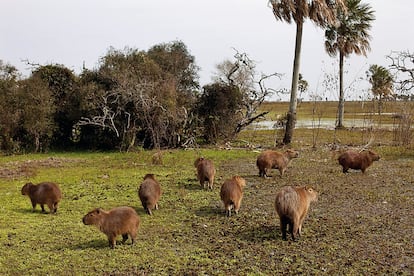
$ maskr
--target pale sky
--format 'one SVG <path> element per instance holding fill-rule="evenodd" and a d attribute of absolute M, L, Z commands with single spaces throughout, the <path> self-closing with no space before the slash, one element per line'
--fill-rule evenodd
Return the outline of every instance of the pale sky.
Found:
<path fill-rule="evenodd" d="M 269 84 L 277 88 L 283 87 L 290 89 L 293 59 L 295 34 L 295 25 L 275 20 L 267 0 L 110 0 L 0 0 L 0 61 L 14 65 L 26 76 L 30 74 L 23 60 L 43 65 L 53 63 L 62 64 L 79 74 L 83 64 L 90 69 L 96 68 L 100 58 L 105 55 L 111 46 L 117 49 L 128 47 L 145 50 L 157 44 L 179 40 L 183 41 L 201 69 L 200 74 L 200 84 L 204 85 L 210 82 L 216 65 L 226 59 L 231 59 L 235 53 L 234 48 L 257 62 L 257 71 L 269 74 L 276 72 L 284 74 L 282 80 Z M 371 31 L 372 38 L 371 45 L 372 51 L 365 57 L 352 55 L 346 62 L 346 85 L 358 76 L 365 78 L 365 72 L 371 63 L 388 67 L 389 61 L 384 57 L 392 51 L 414 50 L 414 1 L 406 0 L 363 0 L 374 9 L 376 18 Z M 310 85 L 311 94 L 316 91 L 325 97 L 337 100 L 337 91 L 322 92 L 323 72 L 333 72 L 336 68 L 335 59 L 329 57 L 324 50 L 324 33 L 310 22 L 305 22 L 302 46 L 301 72 Z M 366 84 L 356 84 L 356 90 L 365 88 Z M 348 95 L 348 99 L 356 98 L 356 95 Z"/>

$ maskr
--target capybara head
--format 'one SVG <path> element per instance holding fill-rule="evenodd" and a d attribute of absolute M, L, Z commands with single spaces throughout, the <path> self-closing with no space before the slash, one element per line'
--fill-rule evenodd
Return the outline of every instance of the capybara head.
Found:
<path fill-rule="evenodd" d="M 155 180 L 155 178 L 154 174 L 146 174 L 143 179 L 146 180 L 146 179 L 150 179 Z"/>
<path fill-rule="evenodd" d="M 369 150 L 368 149 L 367 153 L 370 157 L 372 161 L 376 161 L 380 160 L 380 155 L 379 155 L 373 151 Z"/>
<path fill-rule="evenodd" d="M 318 195 L 317 191 L 312 188 L 313 187 L 306 186 L 305 185 L 304 190 L 308 196 L 309 200 L 309 202 L 316 202 L 318 199 Z"/>
<path fill-rule="evenodd" d="M 285 152 L 289 159 L 298 158 L 299 156 L 299 152 L 296 151 L 292 149 L 289 149 L 285 151 Z"/>
<path fill-rule="evenodd" d="M 87 213 L 83 218 L 83 220 L 82 220 L 85 225 L 95 225 L 99 224 L 99 223 L 102 218 L 102 213 L 103 209 L 101 208 L 97 208 Z"/>
<path fill-rule="evenodd" d="M 29 195 L 30 187 L 34 186 L 33 185 L 33 183 L 29 183 L 31 182 L 27 183 L 22 187 L 21 192 L 22 195 Z"/>
<path fill-rule="evenodd" d="M 243 189 L 245 187 L 246 183 L 245 179 L 240 176 L 236 175 L 237 176 L 233 176 L 233 180 Z"/>
<path fill-rule="evenodd" d="M 203 158 L 205 157 L 200 157 L 196 159 L 194 163 L 194 167 L 196 167 L 197 169 L 198 164 L 205 159 Z"/>

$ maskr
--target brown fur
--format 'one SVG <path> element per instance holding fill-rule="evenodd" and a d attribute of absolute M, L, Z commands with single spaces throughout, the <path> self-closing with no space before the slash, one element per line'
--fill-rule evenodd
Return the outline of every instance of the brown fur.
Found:
<path fill-rule="evenodd" d="M 289 149 L 284 152 L 280 152 L 272 150 L 267 150 L 261 153 L 257 158 L 256 164 L 259 170 L 259 176 L 264 177 L 268 176 L 267 174 L 268 170 L 273 169 L 279 169 L 280 174 L 281 178 L 284 174 L 289 164 L 293 158 L 297 158 L 299 156 L 299 152 Z"/>
<path fill-rule="evenodd" d="M 62 198 L 62 194 L 60 189 L 57 184 L 49 182 L 44 182 L 37 185 L 31 183 L 27 183 L 22 187 L 21 191 L 22 195 L 28 195 L 31 201 L 34 212 L 37 204 L 40 204 L 43 213 L 45 212 L 44 205 L 47 205 L 51 213 L 57 213 L 58 204 Z"/>
<path fill-rule="evenodd" d="M 246 184 L 246 180 L 239 176 L 233 176 L 233 178 L 225 181 L 221 188 L 220 195 L 222 201 L 223 201 L 227 216 L 231 216 L 231 210 L 233 207 L 237 215 L 240 208 L 241 202 L 243 195 L 243 189 Z"/>
<path fill-rule="evenodd" d="M 86 225 L 94 225 L 102 232 L 108 237 L 109 245 L 112 248 L 114 248 L 116 244 L 116 236 L 122 235 L 123 239 L 122 242 L 125 242 L 128 238 L 128 234 L 131 239 L 133 245 L 136 238 L 140 222 L 140 218 L 134 209 L 130 207 L 123 206 L 114 208 L 108 211 L 98 208 L 91 211 L 83 217 L 83 223 Z"/>
<path fill-rule="evenodd" d="M 144 180 L 141 184 L 138 191 L 138 195 L 141 201 L 143 207 L 149 215 L 152 215 L 152 210 L 154 209 L 158 210 L 158 202 L 162 193 L 160 184 L 155 178 L 153 174 L 149 174 L 145 175 Z"/>
<path fill-rule="evenodd" d="M 208 182 L 208 187 L 209 189 L 213 189 L 214 180 L 216 171 L 213 161 L 200 157 L 195 160 L 194 165 L 196 167 L 197 171 L 197 177 L 202 187 L 205 188 L 205 182 Z"/>
<path fill-rule="evenodd" d="M 276 196 L 275 203 L 275 207 L 276 211 L 279 216 L 280 220 L 280 225 L 282 233 L 282 238 L 286 240 L 286 234 L 288 224 L 289 226 L 289 230 L 292 236 L 293 241 L 303 232 L 301 231 L 303 222 L 308 212 L 311 202 L 317 201 L 317 197 L 318 195 L 316 191 L 309 187 L 298 187 L 286 186 L 279 191 Z"/>
<path fill-rule="evenodd" d="M 341 165 L 343 169 L 343 173 L 347 173 L 349 169 L 361 170 L 363 174 L 369 166 L 371 166 L 374 161 L 378 161 L 380 158 L 380 156 L 371 150 L 359 152 L 351 150 L 349 150 L 339 155 L 338 160 L 339 164 Z"/>

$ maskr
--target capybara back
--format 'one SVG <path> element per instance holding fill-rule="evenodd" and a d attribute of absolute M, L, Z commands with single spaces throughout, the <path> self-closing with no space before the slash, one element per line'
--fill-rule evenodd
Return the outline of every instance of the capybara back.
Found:
<path fill-rule="evenodd" d="M 156 180 L 154 175 L 152 174 L 149 174 L 145 175 L 144 180 L 141 184 L 138 191 L 138 195 L 141 201 L 143 207 L 149 215 L 151 215 L 153 209 L 158 209 L 158 202 L 160 198 L 161 194 L 161 188 L 160 183 Z"/>
<path fill-rule="evenodd" d="M 205 188 L 205 182 L 208 182 L 208 187 L 209 189 L 213 189 L 214 180 L 216 171 L 214 164 L 212 160 L 205 159 L 202 157 L 195 159 L 194 166 L 196 167 L 197 171 L 197 177 L 202 187 Z"/>
<path fill-rule="evenodd" d="M 267 150 L 263 152 L 257 157 L 256 164 L 259 170 L 259 177 L 266 177 L 268 172 L 272 169 L 278 169 L 280 173 L 280 176 L 283 176 L 289 164 L 293 158 L 297 158 L 300 154 L 298 152 L 291 149 L 289 149 L 284 152 L 280 152 L 272 150 Z"/>
<path fill-rule="evenodd" d="M 378 154 L 371 150 L 359 152 L 352 150 L 348 150 L 343 153 L 338 157 L 338 161 L 342 168 L 343 173 L 347 173 L 349 169 L 360 170 L 361 170 L 363 174 L 369 166 L 371 166 L 374 161 L 377 161 L 381 158 Z"/>
<path fill-rule="evenodd" d="M 128 234 L 131 239 L 133 245 L 136 238 L 140 222 L 140 218 L 134 209 L 126 206 L 117 207 L 110 210 L 106 211 L 101 208 L 97 208 L 89 212 L 84 216 L 82 221 L 86 225 L 94 225 L 108 237 L 109 247 L 114 248 L 116 244 L 116 237 L 122 234 L 123 240 L 121 241 L 125 242 L 128 238 Z"/>
<path fill-rule="evenodd" d="M 51 213 L 56 213 L 57 211 L 58 205 L 62 197 L 61 191 L 59 187 L 56 183 L 48 182 L 43 182 L 36 185 L 32 183 L 27 183 L 22 187 L 21 191 L 22 195 L 27 195 L 30 199 L 32 204 L 33 212 L 37 204 L 41 205 L 42 212 L 45 212 L 44 205 L 47 205 Z"/>
<path fill-rule="evenodd" d="M 280 220 L 280 225 L 283 239 L 286 239 L 286 235 L 287 227 L 288 225 L 292 236 L 293 241 L 294 240 L 301 235 L 301 230 L 303 222 L 308 212 L 309 208 L 311 202 L 317 201 L 317 192 L 313 188 L 309 187 L 298 187 L 286 186 L 279 191 L 276 196 L 275 203 L 275 207 L 276 211 L 279 216 Z"/>
<path fill-rule="evenodd" d="M 240 208 L 241 203 L 243 196 L 243 190 L 246 184 L 245 179 L 239 176 L 233 176 L 232 178 L 225 181 L 222 186 L 220 192 L 220 196 L 222 201 L 223 201 L 227 216 L 231 216 L 231 209 L 235 208 L 234 209 L 236 214 L 237 214 Z"/>

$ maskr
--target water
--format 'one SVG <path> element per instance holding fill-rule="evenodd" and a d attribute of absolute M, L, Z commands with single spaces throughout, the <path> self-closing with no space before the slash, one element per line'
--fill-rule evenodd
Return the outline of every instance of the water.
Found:
<path fill-rule="evenodd" d="M 319 122 L 318 118 L 314 120 L 308 119 L 297 120 L 296 124 L 296 128 L 321 128 L 331 130 L 335 129 L 335 125 L 336 121 L 335 119 L 329 119 L 321 118 Z M 364 119 L 345 119 L 343 123 L 345 127 L 350 128 L 364 128 L 372 127 L 377 128 L 392 129 L 394 124 L 381 124 L 380 126 L 372 120 Z M 277 125 L 277 121 L 269 121 L 265 121 L 257 122 L 252 124 L 251 127 L 253 129 L 266 129 L 264 130 L 279 128 Z"/>

